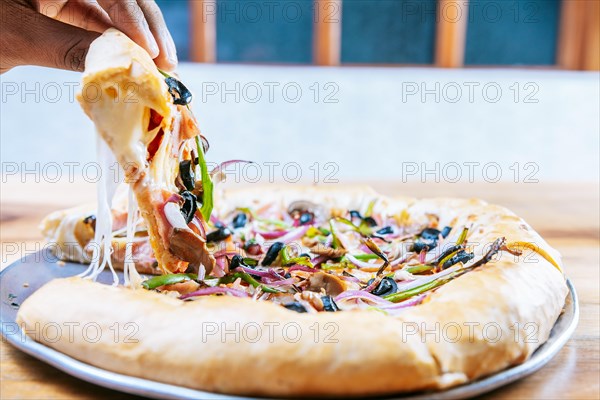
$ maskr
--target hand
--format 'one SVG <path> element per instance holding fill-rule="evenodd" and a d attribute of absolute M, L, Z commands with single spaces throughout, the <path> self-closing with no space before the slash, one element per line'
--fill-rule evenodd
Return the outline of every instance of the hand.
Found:
<path fill-rule="evenodd" d="M 147 51 L 160 68 L 170 71 L 176 67 L 177 62 L 176 49 L 161 12 L 154 0 L 1 0 L 0 47 L 0 74 L 16 66 L 23 65 L 36 65 L 78 71 L 82 71 L 89 46 L 102 32 L 110 27 L 115 27 L 127 35 Z"/>

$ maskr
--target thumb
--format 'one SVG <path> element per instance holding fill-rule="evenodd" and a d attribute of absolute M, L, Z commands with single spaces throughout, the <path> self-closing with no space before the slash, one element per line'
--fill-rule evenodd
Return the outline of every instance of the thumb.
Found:
<path fill-rule="evenodd" d="M 58 21 L 41 14 L 30 8 L 21 6 L 9 6 L 8 9 L 3 10 L 6 17 L 1 37 L 2 55 L 2 61 L 1 70 L 5 71 L 15 66 L 22 65 L 36 65 L 69 70 L 80 71 L 84 69 L 85 58 L 90 45 L 100 34 Z M 11 17 L 11 11 L 16 11 Z"/>

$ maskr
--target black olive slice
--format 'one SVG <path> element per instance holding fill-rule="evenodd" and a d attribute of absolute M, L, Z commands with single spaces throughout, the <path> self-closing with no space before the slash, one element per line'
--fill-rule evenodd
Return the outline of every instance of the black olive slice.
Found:
<path fill-rule="evenodd" d="M 388 277 L 384 277 L 381 281 L 376 288 L 371 291 L 372 294 L 379 296 L 383 296 L 397 292 L 397 285 L 394 279 Z M 372 282 L 373 284 L 374 279 L 368 281 L 369 286 Z"/>
<path fill-rule="evenodd" d="M 177 105 L 186 105 L 190 103 L 192 99 L 192 95 L 185 85 L 178 80 L 172 77 L 166 77 L 165 81 L 168 87 L 168 92 L 172 95 L 173 99 L 173 103 Z"/>
<path fill-rule="evenodd" d="M 452 227 L 451 226 L 447 226 L 443 228 L 441 232 L 442 237 L 445 238 L 448 236 L 452 229 Z"/>
<path fill-rule="evenodd" d="M 314 218 L 313 214 L 309 212 L 305 212 L 301 214 L 299 220 L 300 225 L 304 225 L 308 224 L 312 222 Z"/>
<path fill-rule="evenodd" d="M 247 222 L 247 216 L 245 213 L 241 212 L 235 216 L 232 222 L 233 228 L 238 229 L 236 228 L 241 228 L 245 226 Z"/>
<path fill-rule="evenodd" d="M 425 243 L 421 241 L 417 241 L 412 245 L 411 250 L 412 251 L 418 253 L 419 253 L 424 250 L 427 252 L 436 247 L 437 246 L 437 242 L 429 243 Z"/>
<path fill-rule="evenodd" d="M 229 269 L 230 271 L 240 266 L 241 265 L 243 265 L 243 258 L 239 255 L 234 255 L 230 261 L 229 262 Z"/>
<path fill-rule="evenodd" d="M 261 264 L 264 266 L 268 266 L 272 264 L 274 262 L 282 248 L 285 246 L 282 242 L 274 242 L 269 248 Z"/>
<path fill-rule="evenodd" d="M 229 237 L 232 233 L 228 228 L 224 227 L 221 227 L 216 230 L 207 234 L 207 242 L 218 242 L 224 240 Z"/>
<path fill-rule="evenodd" d="M 472 259 L 474 258 L 474 253 L 468 253 L 463 250 L 462 250 L 448 260 L 442 265 L 442 269 L 446 269 L 458 263 L 459 262 L 466 263 Z"/>
<path fill-rule="evenodd" d="M 87 217 L 82 221 L 86 224 L 89 225 L 95 230 L 96 224 L 96 217 L 95 215 L 91 215 Z"/>
<path fill-rule="evenodd" d="M 181 207 L 181 211 L 185 219 L 186 223 L 190 223 L 195 215 L 197 208 L 197 197 L 188 191 L 184 191 L 180 193 L 184 201 L 183 205 Z"/>
<path fill-rule="evenodd" d="M 339 308 L 331 296 L 327 295 L 328 296 L 322 296 L 321 299 L 322 302 L 324 307 L 324 311 L 331 312 L 335 312 L 339 311 Z"/>
<path fill-rule="evenodd" d="M 435 265 L 442 261 L 445 258 L 451 254 L 460 250 L 463 248 L 462 245 L 453 245 L 442 252 L 438 257 L 433 263 Z"/>
<path fill-rule="evenodd" d="M 187 190 L 192 191 L 195 189 L 195 175 L 193 166 L 191 160 L 182 160 L 179 165 L 179 171 L 181 179 L 184 185 Z"/>
<path fill-rule="evenodd" d="M 425 228 L 419 235 L 423 240 L 428 241 L 436 241 L 438 240 L 441 233 L 440 231 L 434 228 Z"/>
<path fill-rule="evenodd" d="M 353 210 L 352 210 L 348 212 L 350 213 L 351 218 L 357 218 L 362 220 L 363 218 L 359 211 Z"/>
<path fill-rule="evenodd" d="M 380 229 L 375 232 L 380 235 L 392 234 L 393 232 L 393 228 L 389 226 L 387 226 L 385 227 Z"/>
<path fill-rule="evenodd" d="M 306 313 L 307 311 L 306 309 L 301 303 L 297 302 L 291 302 L 293 303 L 284 304 L 283 307 L 290 310 L 295 311 L 299 313 Z"/>

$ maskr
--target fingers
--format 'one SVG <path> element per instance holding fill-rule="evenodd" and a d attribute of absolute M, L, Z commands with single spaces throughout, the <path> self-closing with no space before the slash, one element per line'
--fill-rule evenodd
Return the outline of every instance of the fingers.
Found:
<path fill-rule="evenodd" d="M 154 60 L 159 54 L 159 47 L 155 38 L 151 31 L 147 21 L 139 5 L 133 0 L 97 0 L 101 7 L 106 11 L 110 18 L 113 26 L 121 31 L 146 50 Z"/>
<path fill-rule="evenodd" d="M 0 40 L 2 49 L 2 72 L 18 65 L 36 65 L 78 71 L 82 71 L 89 46 L 99 35 L 97 32 L 88 31 L 53 19 L 39 13 L 31 8 L 15 5 L 11 1 L 5 9 L 8 23 L 15 25 L 4 30 Z"/>
<path fill-rule="evenodd" d="M 80 27 L 87 30 L 92 30 L 101 33 L 112 26 L 111 20 L 106 13 L 95 0 L 37 0 L 36 5 L 38 12 L 51 18 L 73 25 Z"/>
<path fill-rule="evenodd" d="M 165 22 L 162 14 L 158 6 L 154 0 L 138 0 L 138 4 L 144 15 L 152 33 L 158 44 L 159 48 L 159 55 L 155 59 L 156 64 L 161 68 L 170 71 L 174 70 L 177 65 L 177 57 L 175 44 Z"/>
<path fill-rule="evenodd" d="M 100 33 L 113 26 L 120 30 L 145 49 L 151 56 L 159 67 L 171 72 L 177 66 L 177 57 L 175 45 L 167 27 L 160 9 L 154 0 L 37 0 L 37 8 L 39 12 L 57 20 L 89 30 L 95 31 Z"/>
<path fill-rule="evenodd" d="M 97 1 L 83 0 L 67 1 L 60 12 L 55 18 L 63 22 L 77 26 L 87 30 L 91 30 L 101 33 L 112 26 L 112 23 L 108 15 L 100 6 Z M 47 16 L 53 17 L 51 14 Z"/>
<path fill-rule="evenodd" d="M 111 26 L 120 30 L 145 49 L 155 61 L 160 68 L 171 71 L 176 67 L 177 59 L 175 46 L 159 8 L 153 0 L 116 0 L 78 0 L 50 2 L 46 0 L 4 2 L 3 13 L 4 21 L 0 38 L 0 74 L 18 65 L 37 65 L 71 70 L 82 71 L 89 46 L 104 30 Z M 53 13 L 43 11 L 53 7 Z M 32 8 L 33 3 L 38 10 Z"/>

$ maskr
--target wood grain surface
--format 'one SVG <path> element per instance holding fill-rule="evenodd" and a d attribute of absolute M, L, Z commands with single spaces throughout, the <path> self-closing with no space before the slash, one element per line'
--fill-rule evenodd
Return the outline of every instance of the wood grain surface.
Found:
<path fill-rule="evenodd" d="M 566 273 L 574 283 L 580 299 L 581 315 L 579 324 L 573 337 L 555 358 L 532 376 L 483 396 L 483 398 L 518 399 L 600 399 L 600 266 L 599 185 L 595 184 L 543 184 L 418 184 L 374 183 L 374 188 L 387 195 L 399 194 L 422 197 L 443 196 L 479 197 L 491 202 L 506 206 L 524 218 L 563 255 Z M 6 266 L 20 257 L 44 246 L 37 225 L 43 216 L 54 210 L 93 201 L 95 196 L 95 186 L 90 183 L 44 183 L 8 181 L 3 180 L 0 192 L 0 240 L 2 248 L 2 267 Z M 0 399 L 73 399 L 136 398 L 131 396 L 92 385 L 76 379 L 18 351 L 3 341 L 0 345 Z"/>

